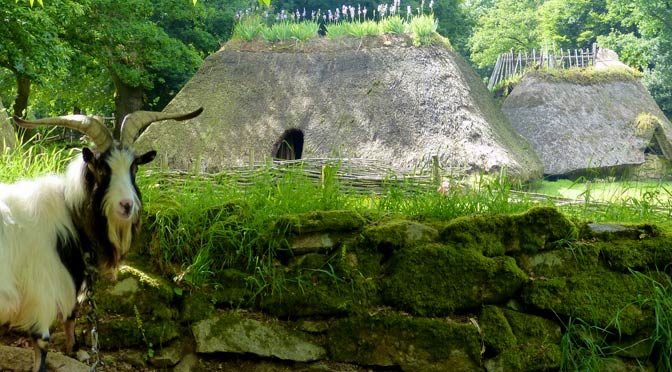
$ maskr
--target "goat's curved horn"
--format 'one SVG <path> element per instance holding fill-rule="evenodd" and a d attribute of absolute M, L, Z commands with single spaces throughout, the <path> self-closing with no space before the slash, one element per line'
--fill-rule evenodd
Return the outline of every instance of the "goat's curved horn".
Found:
<path fill-rule="evenodd" d="M 140 131 L 153 122 L 158 121 L 171 119 L 179 121 L 190 119 L 199 115 L 203 111 L 202 107 L 194 111 L 186 114 L 180 113 L 167 113 L 147 111 L 138 111 L 127 115 L 122 122 L 121 131 L 121 144 L 129 146 L 133 144 L 139 135 Z"/>
<path fill-rule="evenodd" d="M 16 124 L 24 128 L 32 129 L 42 125 L 67 127 L 78 131 L 88 136 L 95 144 L 97 151 L 104 152 L 109 149 L 113 142 L 113 138 L 111 132 L 103 123 L 103 119 L 97 116 L 75 115 L 67 115 L 58 117 L 38 119 L 39 120 L 25 120 L 15 116 L 13 118 Z"/>

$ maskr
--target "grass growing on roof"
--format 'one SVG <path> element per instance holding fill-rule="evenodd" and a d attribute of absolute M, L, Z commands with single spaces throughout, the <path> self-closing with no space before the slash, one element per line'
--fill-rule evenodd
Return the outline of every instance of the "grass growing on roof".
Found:
<path fill-rule="evenodd" d="M 421 46 L 431 45 L 437 42 L 449 46 L 450 44 L 446 39 L 439 36 L 436 32 L 438 23 L 433 14 L 412 16 L 408 22 L 397 16 L 386 17 L 378 21 L 372 20 L 329 22 L 325 23 L 326 37 L 330 39 L 337 39 L 343 37 L 361 38 L 386 34 L 400 35 L 406 33 L 410 34 L 416 46 Z M 268 42 L 281 42 L 291 40 L 306 41 L 318 36 L 319 24 L 313 20 L 292 21 L 284 20 L 269 26 L 264 21 L 259 15 L 246 15 L 235 25 L 232 37 L 233 40 L 253 41 L 260 38 Z"/>
<path fill-rule="evenodd" d="M 387 34 L 401 35 L 408 32 L 408 25 L 401 17 L 397 16 L 391 16 L 384 19 L 380 21 L 380 26 L 382 33 Z"/>
<path fill-rule="evenodd" d="M 640 113 L 636 118 L 633 126 L 635 130 L 635 134 L 639 136 L 647 136 L 651 133 L 657 128 L 661 126 L 659 118 L 649 113 Z"/>
<path fill-rule="evenodd" d="M 433 43 L 437 28 L 438 28 L 438 23 L 433 15 L 419 15 L 410 19 L 409 29 L 415 45 L 429 45 Z"/>
<path fill-rule="evenodd" d="M 597 69 L 593 67 L 585 68 L 553 69 L 534 70 L 529 73 L 551 82 L 563 82 L 584 85 L 603 84 L 622 81 L 626 81 L 636 82 L 642 77 L 641 73 L 633 69 L 624 67 L 612 67 Z"/>
<path fill-rule="evenodd" d="M 256 39 L 261 36 L 263 31 L 267 29 L 267 27 L 264 23 L 261 17 L 257 15 L 253 15 L 246 17 L 242 18 L 236 25 L 233 30 L 232 39 L 236 40 L 251 41 Z"/>
<path fill-rule="evenodd" d="M 306 21 L 298 23 L 288 22 L 286 21 L 274 24 L 270 27 L 265 27 L 261 29 L 260 33 L 263 39 L 269 42 L 279 42 L 292 40 L 305 41 L 317 36 L 319 28 L 318 23 L 311 21 Z"/>

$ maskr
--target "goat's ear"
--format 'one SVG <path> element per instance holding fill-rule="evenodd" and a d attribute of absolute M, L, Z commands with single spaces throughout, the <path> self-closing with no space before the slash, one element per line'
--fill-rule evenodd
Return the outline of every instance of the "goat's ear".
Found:
<path fill-rule="evenodd" d="M 157 153 L 156 151 L 152 150 L 136 157 L 135 162 L 136 165 L 142 165 L 151 162 L 155 157 Z"/>
<path fill-rule="evenodd" d="M 93 153 L 89 148 L 85 147 L 83 148 L 82 149 L 82 155 L 84 162 L 88 164 L 92 164 L 95 159 L 95 155 Z"/>

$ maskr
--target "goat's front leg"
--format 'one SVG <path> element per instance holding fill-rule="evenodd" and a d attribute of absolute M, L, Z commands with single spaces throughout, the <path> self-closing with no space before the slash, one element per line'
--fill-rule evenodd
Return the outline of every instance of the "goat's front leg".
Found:
<path fill-rule="evenodd" d="M 65 351 L 64 349 L 66 355 L 70 355 L 73 351 L 75 344 L 76 339 L 75 336 L 75 326 L 78 308 L 78 306 L 76 306 L 71 313 L 64 322 L 65 346 Z"/>
<path fill-rule="evenodd" d="M 46 364 L 47 348 L 49 343 L 50 335 L 48 330 L 45 332 L 31 334 L 34 350 L 34 357 L 33 372 L 47 372 Z"/>

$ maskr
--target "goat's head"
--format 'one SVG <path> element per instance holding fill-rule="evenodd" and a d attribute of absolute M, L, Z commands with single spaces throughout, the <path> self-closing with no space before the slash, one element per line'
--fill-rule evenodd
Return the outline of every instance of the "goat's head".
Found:
<path fill-rule="evenodd" d="M 164 113 L 145 111 L 140 111 L 127 115 L 122 123 L 120 139 L 115 141 L 111 132 L 103 123 L 102 118 L 96 116 L 72 115 L 28 121 L 15 117 L 15 123 L 25 128 L 33 128 L 39 125 L 48 125 L 72 128 L 85 134 L 96 144 L 94 149 L 83 147 L 82 154 L 83 189 L 87 198 L 80 207 L 89 212 L 80 217 L 92 220 L 84 222 L 84 226 L 90 235 L 98 237 L 107 237 L 99 254 L 99 263 L 112 278 L 122 258 L 129 250 L 133 236 L 139 227 L 141 204 L 141 196 L 135 181 L 138 166 L 152 161 L 157 153 L 153 150 L 142 154 L 136 154 L 132 146 L 142 130 L 153 122 L 167 119 L 186 120 L 198 116 L 204 109 L 200 109 L 186 114 Z"/>

